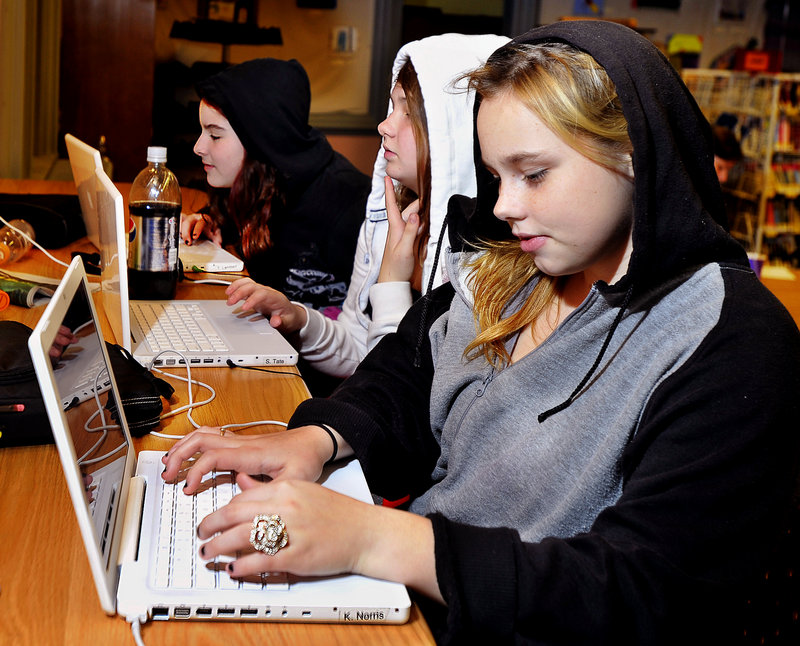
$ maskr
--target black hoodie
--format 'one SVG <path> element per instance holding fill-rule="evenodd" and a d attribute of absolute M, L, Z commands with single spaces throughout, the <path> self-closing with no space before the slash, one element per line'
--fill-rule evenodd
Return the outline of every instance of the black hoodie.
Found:
<path fill-rule="evenodd" d="M 301 403 L 288 426 L 325 422 L 340 432 L 359 458 L 374 492 L 391 500 L 410 494 L 414 511 L 422 506 L 433 522 L 437 581 L 447 606 L 425 608 L 437 639 L 444 643 L 619 644 L 732 644 L 744 636 L 749 598 L 790 504 L 798 466 L 800 400 L 800 334 L 787 312 L 750 271 L 744 251 L 722 228 L 721 192 L 714 171 L 709 127 L 674 69 L 655 47 L 634 31 L 608 21 L 562 22 L 532 30 L 510 44 L 562 41 L 587 51 L 604 66 L 618 89 L 633 145 L 634 193 L 633 251 L 626 275 L 614 284 L 597 283 L 585 301 L 535 350 L 502 371 L 460 357 L 466 342 L 475 337 L 471 306 L 454 263 L 450 265 L 450 281 L 413 306 L 394 335 L 387 335 L 329 399 Z M 510 229 L 491 215 L 496 196 L 486 171 L 478 170 L 478 201 L 454 198 L 448 216 L 452 255 L 475 237 L 507 238 Z M 523 539 L 548 524 L 558 531 Z"/>
<path fill-rule="evenodd" d="M 304 69 L 296 60 L 287 61 L 264 58 L 238 64 L 197 84 L 198 94 L 222 111 L 250 156 L 274 166 L 280 175 L 280 185 L 285 192 L 286 204 L 271 217 L 268 224 L 273 245 L 270 249 L 248 260 L 246 264 L 250 276 L 257 282 L 274 287 L 292 299 L 318 306 L 343 301 L 352 268 L 359 228 L 363 220 L 372 180 L 331 148 L 324 135 L 308 123 L 311 99 L 309 82 Z M 223 229 L 227 234 L 236 236 L 236 232 L 229 225 Z M 225 242 L 240 242 L 236 238 Z"/>

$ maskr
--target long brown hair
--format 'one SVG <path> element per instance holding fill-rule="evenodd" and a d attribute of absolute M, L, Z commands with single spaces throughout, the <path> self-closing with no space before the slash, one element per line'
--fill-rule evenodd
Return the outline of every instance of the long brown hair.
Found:
<path fill-rule="evenodd" d="M 416 255 L 421 264 L 424 258 L 424 252 L 430 232 L 431 167 L 428 128 L 423 96 L 413 63 L 408 59 L 401 68 L 398 74 L 396 82 L 402 87 L 405 94 L 416 147 L 417 159 L 417 185 L 420 189 L 420 195 L 402 185 L 397 192 L 398 203 L 401 210 L 419 197 L 420 233 L 416 242 Z"/>
<path fill-rule="evenodd" d="M 625 173 L 631 160 L 632 146 L 616 88 L 604 69 L 589 55 L 569 45 L 558 43 L 545 43 L 536 45 L 515 44 L 505 46 L 493 54 L 484 66 L 466 76 L 470 86 L 481 99 L 489 99 L 508 94 L 523 103 L 556 135 L 584 156 L 614 172 Z M 518 241 L 497 241 L 482 243 L 483 252 L 469 262 L 470 280 L 475 299 L 474 312 L 479 334 L 465 350 L 466 357 L 484 356 L 495 367 L 500 368 L 511 360 L 504 343 L 509 337 L 537 319 L 558 294 L 565 280 L 543 274 L 535 265 L 532 257 L 521 250 Z M 515 313 L 504 318 L 507 304 L 536 276 L 540 278 L 524 305 Z"/>
<path fill-rule="evenodd" d="M 221 228 L 228 219 L 234 223 L 239 234 L 242 252 L 246 260 L 270 248 L 272 244 L 268 223 L 271 217 L 285 205 L 285 196 L 281 186 L 280 176 L 276 168 L 270 164 L 250 157 L 247 150 L 240 170 L 229 189 L 211 189 L 209 196 L 209 215 L 217 226 Z M 222 113 L 218 106 L 213 107 Z"/>

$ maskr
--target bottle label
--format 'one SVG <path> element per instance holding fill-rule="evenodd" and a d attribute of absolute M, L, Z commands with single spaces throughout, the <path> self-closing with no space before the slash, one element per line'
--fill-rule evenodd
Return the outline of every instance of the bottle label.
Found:
<path fill-rule="evenodd" d="M 130 241 L 128 265 L 133 270 L 156 272 L 177 271 L 178 263 L 178 233 L 180 213 L 180 205 L 149 202 L 130 203 L 129 210 L 133 226 L 131 230 L 135 233 Z"/>

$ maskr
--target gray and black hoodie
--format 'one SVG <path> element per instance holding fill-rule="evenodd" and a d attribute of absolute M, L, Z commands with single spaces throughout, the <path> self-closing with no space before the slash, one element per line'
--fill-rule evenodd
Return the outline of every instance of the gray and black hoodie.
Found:
<path fill-rule="evenodd" d="M 387 336 L 330 399 L 304 402 L 289 426 L 322 421 L 337 429 L 352 446 L 375 493 L 391 500 L 409 496 L 409 509 L 433 519 L 437 579 L 447 606 L 425 612 L 439 641 L 452 643 L 623 644 L 727 643 L 742 632 L 741 612 L 749 584 L 758 575 L 790 503 L 799 449 L 800 335 L 790 316 L 750 270 L 745 253 L 720 225 L 724 218 L 720 188 L 714 175 L 710 128 L 669 61 L 645 39 L 626 27 L 602 21 L 561 22 L 532 30 L 511 43 L 566 42 L 590 53 L 608 72 L 617 87 L 629 125 L 635 174 L 633 248 L 627 274 L 615 284 L 596 283 L 584 302 L 534 352 L 498 372 L 481 359 L 465 361 L 462 351 L 475 334 L 471 294 L 458 274 L 474 237 L 510 238 L 509 226 L 491 216 L 497 193 L 476 152 L 478 200 L 451 199 L 449 217 L 449 282 L 416 304 L 393 335 Z M 513 311 L 530 291 L 531 285 L 508 306 Z"/>

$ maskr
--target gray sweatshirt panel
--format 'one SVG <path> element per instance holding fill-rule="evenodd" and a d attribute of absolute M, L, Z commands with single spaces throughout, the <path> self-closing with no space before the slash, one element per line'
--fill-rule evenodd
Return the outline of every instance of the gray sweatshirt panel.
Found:
<path fill-rule="evenodd" d="M 711 265 L 633 301 L 614 335 L 601 364 L 581 394 L 568 408 L 539 423 L 538 414 L 566 400 L 593 364 L 618 311 L 595 289 L 549 338 L 526 357 L 497 373 L 481 358 L 467 362 L 461 351 L 475 335 L 475 324 L 469 303 L 471 299 L 462 282 L 454 281 L 458 293 L 447 315 L 435 323 L 431 331 L 436 373 L 431 396 L 431 421 L 443 451 L 432 475 L 437 483 L 413 503 L 410 510 L 422 514 L 438 511 L 453 520 L 488 527 L 518 527 L 523 541 L 537 541 L 549 536 L 566 537 L 588 530 L 601 510 L 618 500 L 623 486 L 617 465 L 653 390 L 688 360 L 719 319 L 724 291 L 719 266 Z"/>

